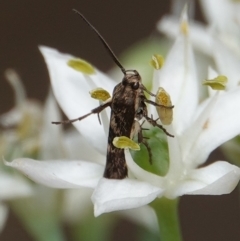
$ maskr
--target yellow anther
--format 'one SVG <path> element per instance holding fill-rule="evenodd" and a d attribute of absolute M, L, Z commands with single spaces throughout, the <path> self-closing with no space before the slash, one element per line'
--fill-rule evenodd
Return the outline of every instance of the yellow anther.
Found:
<path fill-rule="evenodd" d="M 217 76 L 216 78 L 208 80 L 204 80 L 203 83 L 203 85 L 206 85 L 211 87 L 212 89 L 217 90 L 224 90 L 226 89 L 226 85 L 228 81 L 227 77 L 222 75 Z"/>
<path fill-rule="evenodd" d="M 72 59 L 67 62 L 68 66 L 69 66 L 77 71 L 82 72 L 82 73 L 90 75 L 95 73 L 95 71 L 92 65 L 86 61 L 81 59 Z"/>
<path fill-rule="evenodd" d="M 163 105 L 163 107 L 157 106 L 156 108 L 160 119 L 163 125 L 170 125 L 173 119 L 173 109 L 171 108 L 165 108 L 167 107 L 171 107 L 172 105 L 170 96 L 161 86 L 156 93 L 156 98 L 155 100 L 157 104 L 162 105 Z"/>
<path fill-rule="evenodd" d="M 139 150 L 140 150 L 140 146 L 135 142 L 129 138 L 125 136 L 121 136 L 119 137 L 115 137 L 113 141 L 113 145 L 118 148 L 123 149 L 128 148 L 136 151 Z"/>
<path fill-rule="evenodd" d="M 155 53 L 152 57 L 151 61 L 150 62 L 150 63 L 156 70 L 161 69 L 164 63 L 164 59 L 163 56 L 156 54 Z"/>
<path fill-rule="evenodd" d="M 92 98 L 102 101 L 106 101 L 107 99 L 111 98 L 111 96 L 108 91 L 107 91 L 102 88 L 98 88 L 94 89 L 89 92 Z"/>

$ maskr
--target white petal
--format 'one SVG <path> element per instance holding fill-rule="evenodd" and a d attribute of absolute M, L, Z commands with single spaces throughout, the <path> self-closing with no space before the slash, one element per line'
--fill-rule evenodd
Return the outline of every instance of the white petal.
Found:
<path fill-rule="evenodd" d="M 105 165 L 106 159 L 106 154 L 104 155 L 99 152 L 89 143 L 86 140 L 76 129 L 73 129 L 65 131 L 64 136 L 64 144 L 65 150 L 67 154 L 68 159 L 72 159 L 85 160 L 97 163 L 101 165 Z"/>
<path fill-rule="evenodd" d="M 234 88 L 239 85 L 240 77 L 240 67 L 239 69 L 240 63 L 240 58 L 234 52 L 229 49 L 219 41 L 215 40 L 214 45 L 214 47 L 213 56 L 218 69 L 218 71 L 221 75 L 225 75 L 228 79 L 227 88 L 228 89 Z"/>
<path fill-rule="evenodd" d="M 209 23 L 214 24 L 212 25 L 217 26 L 218 30 L 225 32 L 228 31 L 229 26 L 229 22 L 230 22 L 232 17 L 233 17 L 232 13 L 231 1 L 227 0 L 201 0 L 200 2 L 204 11 L 203 12 Z"/>
<path fill-rule="evenodd" d="M 218 91 L 213 97 L 206 100 L 199 106 L 198 107 L 196 111 L 197 119 L 193 121 L 191 126 L 179 137 L 180 141 L 179 142 L 181 146 L 182 153 L 181 158 L 182 156 L 182 160 L 189 168 L 189 166 L 193 168 L 197 167 L 200 163 L 199 164 L 199 160 L 201 160 L 201 163 L 206 161 L 208 153 L 207 155 L 202 148 L 203 147 L 198 147 L 198 139 L 202 134 L 204 127 L 206 124 L 209 117 L 209 116 L 215 107 L 216 105 L 217 100 L 219 97 L 219 92 Z"/>
<path fill-rule="evenodd" d="M 51 121 L 56 120 L 61 120 L 59 108 L 53 95 L 51 90 L 50 90 L 45 103 L 43 115 L 43 127 L 41 133 L 41 153 L 40 155 L 41 159 L 45 160 L 50 159 L 57 159 L 63 157 L 64 157 L 65 151 L 63 145 L 63 129 L 62 125 L 58 126 L 52 124 Z"/>
<path fill-rule="evenodd" d="M 33 128 L 41 123 L 42 111 L 42 107 L 38 101 L 34 100 L 28 100 L 21 104 L 23 105 L 16 106 L 8 112 L 0 116 L 0 122 L 3 126 L 10 127 L 15 125 L 19 125 L 19 124 L 26 116 L 31 118 L 31 122 L 29 128 L 29 129 Z"/>
<path fill-rule="evenodd" d="M 112 180 L 103 178 L 99 182 L 97 187 L 94 191 L 92 196 L 92 200 L 94 204 L 94 215 L 99 216 L 100 214 L 114 211 L 121 210 L 130 209 L 140 207 L 147 204 L 151 202 L 164 191 L 156 186 L 153 186 L 147 183 L 129 179 L 128 178 L 121 180 Z"/>
<path fill-rule="evenodd" d="M 22 158 L 13 160 L 12 162 L 5 162 L 6 165 L 15 168 L 23 173 L 31 179 L 36 182 L 50 187 L 57 188 L 70 188 L 87 187 L 94 188 L 97 184 L 103 173 L 103 166 L 93 163 L 84 161 L 66 160 L 57 160 L 41 161 L 37 161 L 32 159 Z"/>
<path fill-rule="evenodd" d="M 196 194 L 207 195 L 220 195 L 229 193 L 235 188 L 239 181 L 240 177 L 240 169 L 235 166 L 223 161 L 218 161 L 206 167 L 191 170 L 188 174 L 186 174 L 184 178 L 175 182 L 175 185 L 170 186 L 165 194 L 166 197 L 171 198 L 175 198 L 187 194 L 198 195 Z"/>
<path fill-rule="evenodd" d="M 5 126 L 6 127 L 13 126 L 19 123 L 21 120 L 23 116 L 22 109 L 18 107 L 15 107 L 9 111 L 8 112 L 1 115 L 0 117 L 0 121 L 1 125 Z"/>
<path fill-rule="evenodd" d="M 169 168 L 168 172 L 164 178 L 171 178 L 175 179 L 177 176 L 181 175 L 181 172 L 178 170 L 181 170 L 184 164 L 182 161 L 181 156 L 182 156 L 182 152 L 180 144 L 181 141 L 179 139 L 171 125 L 168 128 L 169 133 L 173 134 L 174 135 L 173 139 L 172 137 L 167 137 L 168 142 L 169 156 L 170 163 L 169 164 Z"/>
<path fill-rule="evenodd" d="M 172 185 L 169 185 L 166 189 L 166 191 L 163 195 L 169 199 L 174 199 L 178 197 L 183 195 L 188 194 L 193 191 L 200 189 L 204 187 L 204 183 L 194 180 L 182 179 L 184 180 L 177 180 L 176 182 L 172 182 Z"/>
<path fill-rule="evenodd" d="M 160 86 L 162 87 L 170 94 L 173 105 L 175 105 L 174 110 L 173 127 L 179 135 L 187 126 L 191 120 L 196 107 L 198 103 L 199 91 L 199 85 L 197 81 L 195 63 L 192 49 L 189 38 L 186 34 L 181 33 L 177 39 L 174 45 L 170 51 L 167 57 L 164 65 L 159 72 L 158 77 L 154 80 L 154 84 L 153 88 L 156 89 Z"/>
<path fill-rule="evenodd" d="M 23 104 L 26 99 L 26 92 L 21 79 L 17 73 L 14 69 L 7 69 L 5 72 L 5 76 L 12 88 L 13 88 L 15 96 L 15 105 L 18 106 L 22 104 Z"/>
<path fill-rule="evenodd" d="M 207 55 L 211 55 L 212 53 L 212 37 L 208 32 L 205 26 L 197 22 L 191 21 L 189 25 L 190 25 L 190 27 L 189 38 L 195 49 L 200 50 L 200 51 Z M 179 34 L 179 19 L 178 19 L 174 16 L 166 16 L 161 19 L 157 26 L 158 30 L 162 32 L 168 36 L 168 37 L 173 38 L 175 39 Z"/>
<path fill-rule="evenodd" d="M 31 186 L 27 181 L 20 177 L 13 174 L 11 175 L 1 171 L 0 174 L 0 201 L 3 200 L 8 200 L 16 198 L 28 196 L 32 194 L 33 192 L 33 190 Z"/>
<path fill-rule="evenodd" d="M 5 223 L 7 219 L 8 210 L 7 206 L 2 203 L 0 203 L 0 234 L 3 229 L 5 224 Z"/>
<path fill-rule="evenodd" d="M 235 166 L 223 161 L 218 161 L 206 167 L 194 170 L 190 173 L 189 178 L 193 178 L 199 182 L 203 182 L 203 187 L 194 191 L 189 192 L 186 194 L 192 194 L 213 195 L 218 195 L 227 194 L 233 191 L 234 189 L 237 185 L 239 181 L 240 177 L 240 169 L 236 166 Z"/>
<path fill-rule="evenodd" d="M 237 87 L 235 90 L 229 91 L 219 96 L 216 103 L 212 109 L 213 110 L 206 110 L 208 116 L 203 124 L 198 124 L 201 123 L 201 115 L 198 122 L 197 120 L 190 129 L 194 134 L 195 129 L 202 128 L 198 135 L 193 142 L 192 149 L 188 151 L 190 152 L 189 158 L 194 161 L 196 165 L 201 164 L 205 161 L 210 153 L 216 148 L 225 142 L 229 140 L 234 137 L 240 133 L 240 112 L 238 111 L 240 102 L 240 87 Z M 191 142 L 191 139 L 187 140 L 187 137 L 183 143 Z M 184 150 L 187 151 L 187 149 Z"/>
<path fill-rule="evenodd" d="M 194 12 L 195 4 L 192 2 L 193 3 L 186 6 L 186 1 L 184 0 L 172 0 L 171 7 L 171 12 L 174 16 L 179 17 L 181 16 L 183 9 L 187 7 L 187 11 L 191 19 L 192 18 L 194 17 Z"/>
<path fill-rule="evenodd" d="M 67 66 L 67 61 L 74 58 L 73 56 L 67 54 L 63 54 L 53 49 L 46 47 L 39 47 L 46 61 L 54 94 L 61 107 L 70 120 L 79 117 L 88 113 L 99 105 L 98 102 L 90 97 L 89 91 L 97 87 L 102 87 L 111 93 L 114 87 L 115 83 L 104 75 L 96 70 L 96 74 L 91 76 L 83 74 Z M 92 145 L 103 153 L 105 153 L 107 141 L 102 141 L 106 139 L 106 133 L 104 132 L 103 125 L 99 124 L 97 116 L 93 114 L 86 119 L 79 122 L 74 123 L 75 127 L 82 133 L 84 137 L 90 141 Z M 108 117 L 110 112 L 109 108 L 107 108 Z"/>

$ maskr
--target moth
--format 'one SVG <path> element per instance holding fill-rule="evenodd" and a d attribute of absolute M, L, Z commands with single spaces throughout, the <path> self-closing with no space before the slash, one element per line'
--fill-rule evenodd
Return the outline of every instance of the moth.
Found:
<path fill-rule="evenodd" d="M 123 67 L 114 53 L 105 40 L 94 26 L 77 10 L 73 9 L 74 12 L 83 19 L 90 28 L 94 31 L 114 61 L 121 70 L 123 74 L 123 78 L 121 82 L 115 86 L 110 100 L 95 108 L 85 115 L 82 116 L 75 119 L 56 122 L 51 122 L 54 124 L 63 124 L 72 123 L 76 121 L 80 121 L 92 114 L 98 114 L 106 108 L 111 107 L 111 113 L 109 131 L 107 150 L 105 171 L 103 177 L 111 179 L 122 179 L 128 176 L 128 171 L 125 159 L 124 149 L 118 148 L 114 146 L 113 141 L 115 137 L 120 137 L 124 136 L 131 139 L 137 135 L 138 137 L 138 143 L 144 143 L 150 153 L 150 150 L 142 134 L 142 128 L 139 121 L 145 118 L 152 126 L 156 126 L 163 130 L 167 135 L 173 137 L 159 124 L 153 118 L 148 116 L 148 113 L 146 103 L 159 107 L 172 108 L 174 106 L 166 107 L 146 98 L 144 91 L 152 96 L 156 96 L 146 89 L 142 82 L 140 74 L 135 70 L 127 70 Z"/>

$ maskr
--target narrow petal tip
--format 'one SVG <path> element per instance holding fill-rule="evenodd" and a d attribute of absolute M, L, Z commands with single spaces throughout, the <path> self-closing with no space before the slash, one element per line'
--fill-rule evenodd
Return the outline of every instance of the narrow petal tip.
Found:
<path fill-rule="evenodd" d="M 187 13 L 188 7 L 186 4 L 185 6 L 182 13 L 181 17 L 180 28 L 181 33 L 185 35 L 188 35 L 189 31 L 188 17 Z"/>

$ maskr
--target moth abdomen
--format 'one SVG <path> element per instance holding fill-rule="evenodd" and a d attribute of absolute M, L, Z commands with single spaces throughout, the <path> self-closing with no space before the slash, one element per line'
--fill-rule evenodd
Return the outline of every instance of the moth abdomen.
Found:
<path fill-rule="evenodd" d="M 110 143 L 108 144 L 107 153 L 107 157 L 106 164 L 105 168 L 104 175 L 105 178 L 114 179 L 123 179 L 127 177 L 128 173 L 128 171 L 125 159 L 124 149 L 120 149 L 115 147 L 112 143 Z"/>

